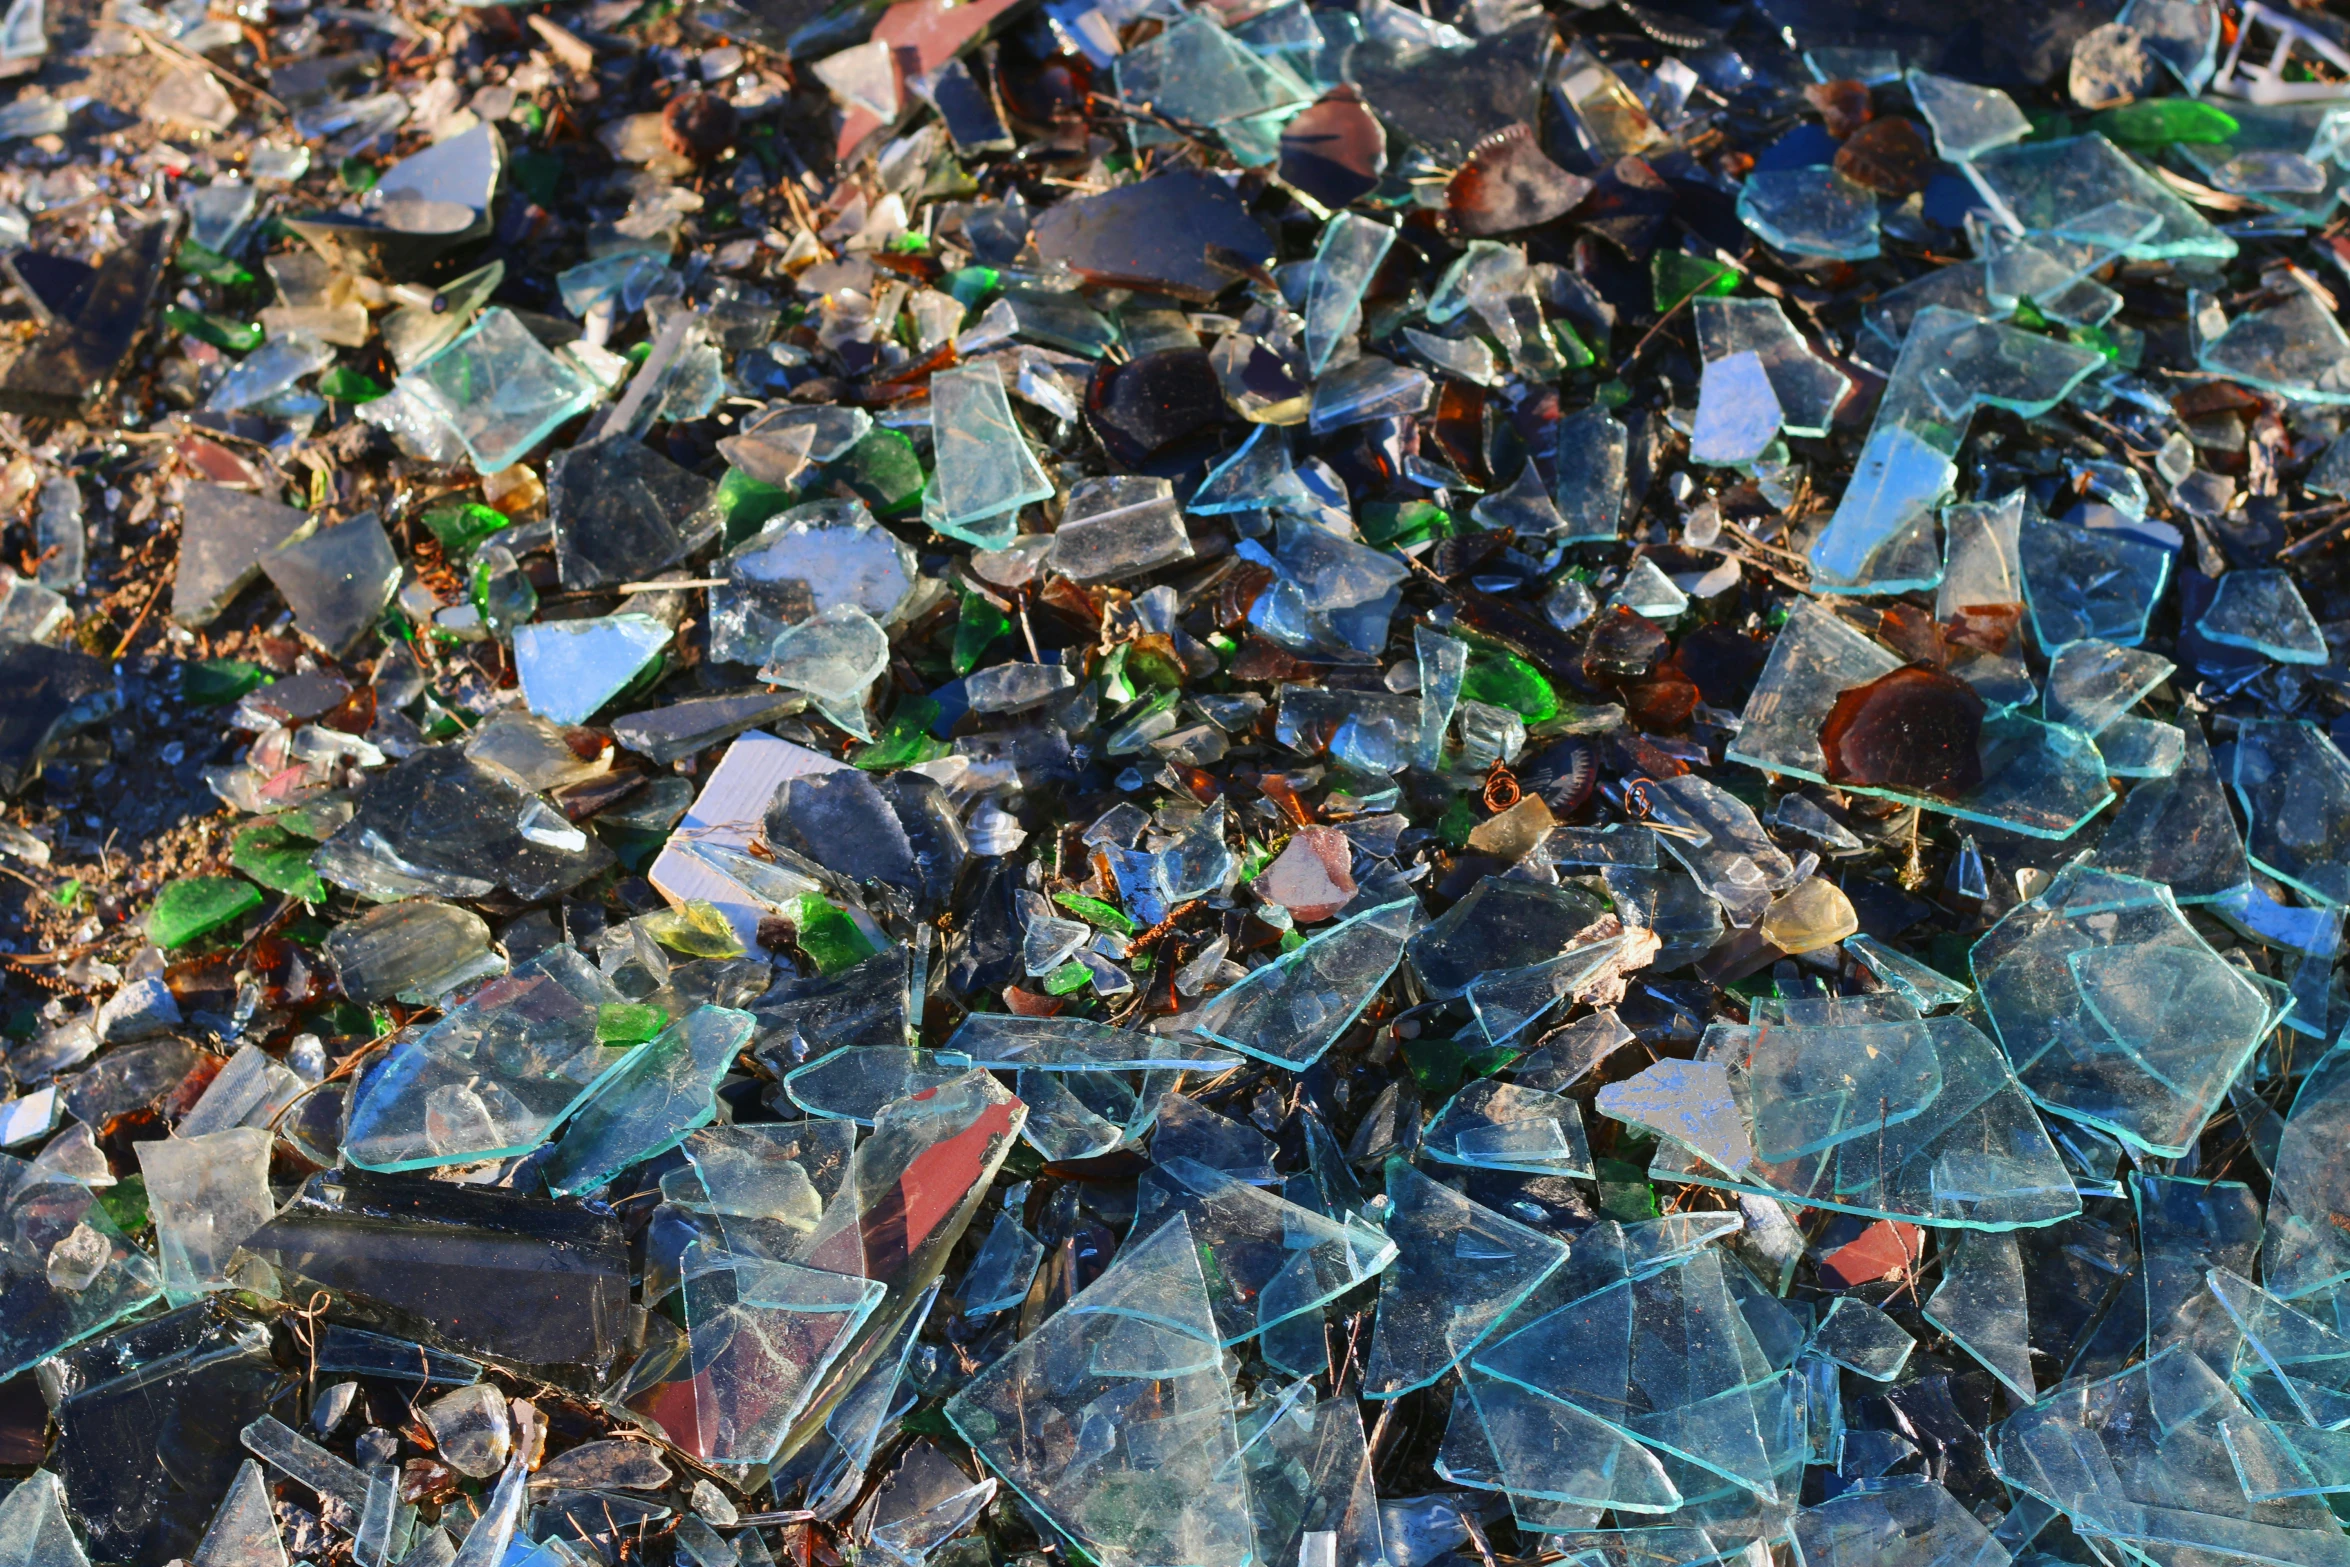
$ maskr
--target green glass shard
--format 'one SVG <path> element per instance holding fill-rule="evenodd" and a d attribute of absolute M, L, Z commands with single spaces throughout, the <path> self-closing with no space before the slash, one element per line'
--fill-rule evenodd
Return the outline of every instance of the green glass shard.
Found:
<path fill-rule="evenodd" d="M 175 949 L 236 921 L 263 902 L 262 893 L 250 883 L 233 878 L 193 877 L 170 882 L 158 897 L 149 915 L 148 932 L 150 940 L 165 950 Z"/>
<path fill-rule="evenodd" d="M 1734 293 L 1742 279 L 1738 271 L 1729 264 L 1661 245 L 1651 254 L 1652 300 L 1659 313 L 1673 309 L 1695 296 L 1726 296 Z"/>

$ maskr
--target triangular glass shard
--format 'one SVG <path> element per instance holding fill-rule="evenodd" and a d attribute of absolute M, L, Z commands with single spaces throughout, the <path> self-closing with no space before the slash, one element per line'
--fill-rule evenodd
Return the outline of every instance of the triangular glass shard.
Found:
<path fill-rule="evenodd" d="M 963 1314 L 978 1319 L 1015 1306 L 1028 1295 L 1037 1270 L 1045 1255 L 1045 1246 L 1028 1233 L 1011 1213 L 1002 1213 L 975 1256 L 958 1289 Z"/>
<path fill-rule="evenodd" d="M 1472 508 L 1472 520 L 1489 529 L 1509 529 L 1522 538 L 1542 538 L 1565 532 L 1567 525 L 1544 482 L 1537 464 L 1530 459 L 1521 468 L 1519 477 L 1509 486 L 1480 498 Z"/>
<path fill-rule="evenodd" d="M 757 1026 L 749 1013 L 702 1005 L 676 1021 L 656 1039 L 635 1052 L 577 1107 L 545 1171 L 549 1190 L 561 1197 L 601 1185 L 624 1168 L 677 1145 L 687 1133 L 711 1122 L 717 1114 L 716 1088 Z"/>
<path fill-rule="evenodd" d="M 2118 647 L 2094 637 L 2062 647 L 2051 659 L 2044 697 L 2048 721 L 2069 726 L 2094 738 L 2168 678 L 2176 667 L 2170 660 L 2142 649 Z"/>
<path fill-rule="evenodd" d="M 1194 1237 L 1180 1216 L 1149 1237 L 1122 1249 L 1102 1275 L 1003 1357 L 979 1373 L 945 1407 L 946 1418 L 987 1464 L 1069 1539 L 1105 1567 L 1166 1567 L 1247 1561 L 1253 1545 L 1247 1488 L 1217 1478 L 1235 1473 L 1241 1458 L 1231 1390 L 1216 1350 L 1218 1336 Z M 1179 1371 L 1123 1370 L 1144 1335 L 1163 1339 L 1168 1350 L 1187 1345 Z M 1130 1499 L 1147 1493 L 1152 1504 L 1135 1507 Z"/>
<path fill-rule="evenodd" d="M 268 1485 L 259 1462 L 244 1459 L 190 1563 L 190 1567 L 287 1567 L 288 1558 L 273 1510 Z"/>
<path fill-rule="evenodd" d="M 2025 1280 L 2021 1251 L 2012 1233 L 1976 1233 L 1952 1240 L 1942 1253 L 1943 1279 L 1922 1307 L 1923 1316 L 2028 1403 L 2037 1397 L 2031 1366 Z"/>
<path fill-rule="evenodd" d="M 0 1503 L 0 1562 L 9 1567 L 89 1567 L 89 1561 L 73 1531 L 65 1509 L 62 1488 L 56 1476 L 45 1469 L 36 1469 L 29 1477 L 17 1483 Z"/>
<path fill-rule="evenodd" d="M 377 514 L 368 510 L 330 527 L 295 532 L 283 543 L 261 556 L 259 565 L 291 609 L 301 630 L 337 653 L 347 650 L 376 625 L 398 586 L 403 569 Z"/>
<path fill-rule="evenodd" d="M 1891 990 L 1905 997 L 1921 1014 L 1964 1003 L 1973 995 L 1971 988 L 1906 955 L 1896 951 L 1862 932 L 1846 938 L 1841 946 Z"/>
<path fill-rule="evenodd" d="M 1407 950 L 1412 973 L 1429 996 L 1444 998 L 1462 995 L 1487 976 L 1541 966 L 1566 953 L 1576 937 L 1605 915 L 1604 905 L 1579 885 L 1551 886 L 1514 877 L 1484 877 L 1440 916 L 1412 934 Z"/>
<path fill-rule="evenodd" d="M 1647 555 L 1642 555 L 1629 564 L 1623 578 L 1605 604 L 1607 609 L 1624 608 L 1651 619 L 1670 621 L 1687 609 L 1690 600 Z"/>
<path fill-rule="evenodd" d="M 1907 1331 L 1882 1310 L 1853 1296 L 1839 1296 L 1809 1338 L 1811 1351 L 1873 1381 L 1890 1382 L 1897 1378 L 1916 1345 Z"/>
<path fill-rule="evenodd" d="M 2236 315 L 2219 334 L 2200 342 L 2196 360 L 2204 370 L 2297 402 L 2331 404 L 2350 402 L 2350 341 L 2332 312 L 2305 287 L 2289 286 L 2280 304 Z"/>
<path fill-rule="evenodd" d="M 199 626 L 213 620 L 241 590 L 260 577 L 263 557 L 310 525 L 309 514 L 264 496 L 209 483 L 189 483 L 183 503 L 180 545 L 172 584 L 171 616 L 184 625 Z"/>
<path fill-rule="evenodd" d="M 883 1107 L 895 1101 L 933 1089 L 961 1075 L 968 1068 L 952 1064 L 932 1052 L 900 1047 L 851 1045 L 820 1055 L 785 1073 L 782 1086 L 794 1103 L 814 1115 L 870 1124 Z"/>
<path fill-rule="evenodd" d="M 1456 1424 L 1464 1411 L 1475 1421 L 1492 1457 L 1494 1483 L 1511 1495 L 1610 1508 L 1634 1515 L 1670 1513 L 1683 1506 L 1684 1497 L 1654 1453 L 1572 1405 L 1534 1392 L 1511 1382 L 1471 1370 L 1463 1371 L 1464 1399 L 1455 1401 Z"/>
<path fill-rule="evenodd" d="M 2323 665 L 2330 656 L 2324 636 L 2288 571 L 2263 569 L 2230 571 L 2220 578 L 2211 605 L 2197 622 L 2198 631 L 2213 642 L 2247 648 L 2284 663 Z"/>
<path fill-rule="evenodd" d="M 1260 1408 L 1241 1419 L 1240 1433 L 1256 1532 L 1256 1562 L 1365 1563 L 1387 1559 L 1381 1516 L 1359 1404 L 1351 1398 L 1317 1400 L 1311 1385 L 1297 1384 L 1261 1398 Z"/>
<path fill-rule="evenodd" d="M 2328 907 L 2350 906 L 2350 763 L 2327 733 L 2306 722 L 2246 722 L 2238 739 L 2232 783 L 2250 826 L 2244 847 L 2252 863 L 2313 902 Z"/>
<path fill-rule="evenodd" d="M 1214 515 L 1253 510 L 1277 510 L 1284 506 L 1310 507 L 1312 496 L 1294 470 L 1287 434 L 1279 426 L 1258 425 L 1239 448 L 1210 471 L 1183 509 L 1197 515 Z"/>
<path fill-rule="evenodd" d="M 1365 1367 L 1362 1397 L 1391 1399 L 1434 1382 L 1485 1339 L 1568 1255 L 1565 1243 L 1483 1207 L 1417 1172 L 1397 1158 L 1387 1162 L 1387 1234 L 1397 1247 L 1397 1259 L 1381 1276 L 1377 1316 Z"/>
<path fill-rule="evenodd" d="M 1911 69 L 1906 77 L 1913 101 L 1934 133 L 1938 150 L 1946 161 L 1961 163 L 1991 149 L 2021 140 L 2031 132 L 2031 123 L 2005 92 Z"/>
<path fill-rule="evenodd" d="M 558 725 L 582 725 L 642 674 L 670 642 L 675 632 L 650 615 L 630 613 L 568 620 L 531 622 L 516 629 L 513 639 L 514 664 L 527 708 L 533 713 Z"/>
<path fill-rule="evenodd" d="M 1334 1044 L 1393 971 L 1419 921 L 1420 905 L 1415 898 L 1375 908 L 1342 921 L 1253 972 L 1180 1020 L 1190 1032 L 1295 1071 L 1307 1070 Z"/>
<path fill-rule="evenodd" d="M 2350 1053 L 2335 1051 L 2320 1059 L 2293 1100 L 2277 1143 L 2262 1249 L 2261 1276 L 2269 1289 L 2288 1300 L 2310 1296 L 2350 1278 L 2350 1235 L 2331 1223 L 2330 1215 L 2350 1210 L 2350 1163 L 2341 1159 L 2341 1148 L 2350 1145 Z"/>
<path fill-rule="evenodd" d="M 1613 975 L 1648 966 L 1654 951 L 1644 933 L 1618 933 L 1583 942 L 1557 957 L 1521 968 L 1499 968 L 1472 981 L 1464 993 L 1484 1042 L 1496 1046 L 1509 1043 L 1563 1002 L 1607 987 Z"/>

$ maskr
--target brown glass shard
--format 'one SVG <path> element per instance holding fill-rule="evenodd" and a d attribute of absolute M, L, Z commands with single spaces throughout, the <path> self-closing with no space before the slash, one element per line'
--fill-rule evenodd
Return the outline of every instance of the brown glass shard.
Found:
<path fill-rule="evenodd" d="M 1593 181 L 1566 172 L 1541 152 L 1531 127 L 1519 122 L 1479 142 L 1446 188 L 1448 218 L 1455 231 L 1465 236 L 1488 236 L 1537 226 L 1564 215 L 1593 191 Z"/>
<path fill-rule="evenodd" d="M 1387 166 L 1386 132 L 1354 86 L 1341 84 L 1295 118 L 1282 130 L 1279 170 L 1282 180 L 1325 206 L 1336 210 L 1373 191 Z"/>
<path fill-rule="evenodd" d="M 1178 348 L 1143 355 L 1123 364 L 1101 363 L 1087 389 L 1086 411 L 1089 422 L 1111 456 L 1124 467 L 1135 468 L 1220 428 L 1228 417 L 1221 385 L 1206 349 Z"/>
<path fill-rule="evenodd" d="M 1868 87 L 1856 80 L 1842 79 L 1811 84 L 1803 89 L 1804 98 L 1821 113 L 1824 128 L 1830 135 L 1841 139 L 1851 135 L 1870 121 L 1873 111 Z"/>
<path fill-rule="evenodd" d="M 1971 686 L 1938 669 L 1923 664 L 1907 666 L 1840 694 L 1821 729 L 1820 741 L 1830 782 L 1893 789 L 1955 799 L 1981 786 L 1983 776 L 1978 744 L 1986 710 L 1984 701 Z"/>
<path fill-rule="evenodd" d="M 1936 160 L 1929 139 L 1915 122 L 1896 116 L 1872 121 L 1851 134 L 1834 159 L 1834 169 L 1848 179 L 1879 193 L 1899 198 L 1923 191 L 1933 172 Z"/>

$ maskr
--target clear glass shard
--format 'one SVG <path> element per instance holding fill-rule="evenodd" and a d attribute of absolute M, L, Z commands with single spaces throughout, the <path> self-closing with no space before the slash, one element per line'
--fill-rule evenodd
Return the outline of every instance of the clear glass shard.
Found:
<path fill-rule="evenodd" d="M 636 679 L 670 642 L 673 631 L 648 614 L 628 614 L 532 623 L 516 629 L 513 640 L 514 663 L 529 711 L 562 726 L 583 724 Z"/>
<path fill-rule="evenodd" d="M 2202 1338 L 2220 1304 L 2208 1287 L 2206 1275 L 2214 1266 L 2244 1277 L 2253 1269 L 2260 1251 L 2263 1228 L 2261 1208 L 2251 1189 L 2239 1182 L 2211 1182 L 2134 1172 L 2128 1181 L 2139 1226 L 2141 1260 L 2139 1274 L 2144 1290 L 2148 1353 L 2157 1353 L 2172 1343 Z"/>
<path fill-rule="evenodd" d="M 2339 1494 L 2350 1490 L 2350 1431 L 2320 1429 L 2253 1418 L 2231 1418 L 2221 1423 L 2221 1435 L 2247 1496 L 2255 1502 Z"/>
<path fill-rule="evenodd" d="M 1787 434 L 1810 437 L 1825 436 L 1852 382 L 1829 362 L 1819 357 L 1788 321 L 1777 299 L 1724 298 L 1706 295 L 1691 300 L 1700 350 L 1708 365 L 1746 353 L 1755 353 L 1766 373 Z M 1701 416 L 1704 395 L 1701 381 Z"/>
<path fill-rule="evenodd" d="M 716 1088 L 757 1026 L 749 1013 L 703 1005 L 681 1017 L 653 1041 L 634 1052 L 577 1106 L 546 1169 L 549 1190 L 565 1196 L 601 1185 L 626 1166 L 676 1146 L 689 1132 L 712 1121 L 717 1113 Z"/>
<path fill-rule="evenodd" d="M 2197 361 L 2203 369 L 2298 402 L 2329 404 L 2350 402 L 2350 340 L 2332 313 L 2305 288 L 2289 286 L 2281 303 L 2236 315 L 2217 335 L 2204 338 L 2197 347 Z"/>
<path fill-rule="evenodd" d="M 1728 1071 L 1720 1062 L 1668 1060 L 1654 1063 L 1629 1079 L 1602 1087 L 1595 1103 L 1601 1113 L 1633 1125 L 1644 1126 L 1672 1139 L 1735 1177 L 1755 1162 L 1750 1136 L 1732 1093 Z"/>
<path fill-rule="evenodd" d="M 1620 533 L 1626 494 L 1629 436 L 1626 426 L 1603 406 L 1595 405 L 1560 419 L 1555 436 L 1557 487 L 1555 496 L 1558 512 L 1565 521 L 1563 540 L 1612 539 Z"/>
<path fill-rule="evenodd" d="M 1916 1344 L 1907 1331 L 1881 1309 L 1855 1297 L 1839 1296 L 1809 1337 L 1811 1351 L 1875 1382 L 1891 1382 L 1898 1378 Z"/>
<path fill-rule="evenodd" d="M 1971 988 L 1861 932 L 1843 940 L 1841 947 L 1877 977 L 1887 989 L 1902 996 L 1922 1014 L 1964 1003 L 1974 995 Z"/>
<path fill-rule="evenodd" d="M 2178 1157 L 2193 1141 L 2225 1090 L 2282 1010 L 2252 979 L 2210 949 L 2160 885 L 2075 866 L 2061 871 L 2035 898 L 2016 907 L 1976 944 L 1969 958 L 1985 1009 L 2028 1091 L 2059 1113 L 2087 1122 L 2157 1157 Z"/>
<path fill-rule="evenodd" d="M 587 959 L 567 944 L 552 948 L 508 976 L 483 986 L 432 1024 L 398 1038 L 383 1064 L 363 1079 L 351 1102 L 342 1148 L 352 1162 L 365 1168 L 396 1171 L 509 1157 L 536 1147 L 638 1047 L 599 1041 L 601 1009 L 621 1003 L 623 997 Z"/>
<path fill-rule="evenodd" d="M 2177 667 L 2169 660 L 2141 649 L 2118 647 L 2095 637 L 2061 647 L 2051 658 L 2044 696 L 2047 719 L 2095 737 L 2166 680 Z"/>
<path fill-rule="evenodd" d="M 1913 101 L 1933 132 L 1943 159 L 1962 164 L 1984 152 L 2024 139 L 2031 131 L 2031 123 L 2006 93 L 1913 69 L 1906 76 Z"/>
<path fill-rule="evenodd" d="M 2232 783 L 2249 824 L 2245 847 L 2251 863 L 2315 903 L 2329 907 L 2350 905 L 2350 780 L 2350 764 L 2327 733 L 2301 721 L 2246 722 L 2237 741 Z"/>
<path fill-rule="evenodd" d="M 1341 341 L 1351 341 L 1360 325 L 1362 296 L 1395 241 L 1395 230 L 1387 224 L 1351 211 L 1340 211 L 1325 224 L 1319 237 L 1304 312 L 1308 370 L 1318 375 L 1326 366 Z"/>
<path fill-rule="evenodd" d="M 238 1467 L 235 1478 L 220 1502 L 200 1546 L 190 1559 L 190 1567 L 286 1567 L 288 1559 L 273 1510 L 266 1480 L 259 1462 L 247 1458 Z M 6 1534 L 6 1519 L 0 1515 L 0 1535 Z"/>
<path fill-rule="evenodd" d="M 260 566 L 292 610 L 303 631 L 331 650 L 346 651 L 375 626 L 399 585 L 402 568 L 377 514 L 369 510 L 329 528 L 297 533 L 260 557 Z"/>
<path fill-rule="evenodd" d="M 37 1469 L 0 1500 L 0 1559 L 15 1567 L 89 1567 L 89 1560 L 76 1537 L 65 1509 L 62 1489 L 56 1476 L 45 1469 Z"/>
<path fill-rule="evenodd" d="M 1943 1278 L 1922 1308 L 1923 1316 L 2028 1403 L 2037 1397 L 2031 1368 L 2024 1268 L 2020 1249 L 2012 1233 L 1974 1233 L 1952 1240 L 1943 1253 Z"/>
<path fill-rule="evenodd" d="M 1398 1250 L 1395 1262 L 1381 1275 L 1377 1316 L 1365 1367 L 1362 1397 L 1391 1399 L 1432 1383 L 1471 1352 L 1567 1257 L 1566 1244 L 1483 1207 L 1392 1158 L 1387 1163 L 1387 1234 Z"/>
<path fill-rule="evenodd" d="M 2004 147 L 1979 154 L 1962 164 L 1962 170 L 2007 226 L 2028 234 L 2065 232 L 2069 220 L 2120 204 L 2150 210 L 2161 220 L 2151 234 L 2128 245 L 2126 255 L 2135 260 L 2230 259 L 2237 253 L 2236 241 L 2207 222 L 2179 196 L 2098 133 Z"/>
<path fill-rule="evenodd" d="M 236 1249 L 274 1216 L 276 1205 L 267 1185 L 272 1133 L 262 1129 L 238 1128 L 195 1138 L 175 1138 L 138 1145 L 138 1156 L 155 1224 L 164 1291 L 176 1305 L 211 1290 L 233 1287 L 231 1264 Z"/>
<path fill-rule="evenodd" d="M 1749 1048 L 1747 1081 L 1753 1107 L 1751 1135 L 1756 1155 L 1767 1162 L 1782 1163 L 1876 1133 L 1925 1113 L 1942 1090 L 1940 1064 L 1929 1033 L 1920 1022 L 1898 1021 L 1819 1027 L 1755 1024 Z"/>
<path fill-rule="evenodd" d="M 1737 214 L 1749 229 L 1773 247 L 1793 255 L 1852 261 L 1872 258 L 1880 254 L 1876 194 L 1826 166 L 1816 165 L 1760 171 L 1749 175 L 1737 199 Z"/>
<path fill-rule="evenodd" d="M 1313 1312 L 1382 1271 L 1396 1254 L 1396 1243 L 1365 1224 L 1328 1218 L 1225 1171 L 1165 1151 L 1154 1147 L 1157 1166 L 1143 1178 L 1137 1197 L 1134 1233 L 1152 1235 L 1175 1214 L 1182 1214 L 1197 1244 L 1218 1261 L 1206 1288 L 1221 1343 L 1237 1344 L 1289 1319 Z"/>
<path fill-rule="evenodd" d="M 1223 991 L 1180 1021 L 1195 1035 L 1302 1072 L 1325 1053 L 1392 973 L 1420 919 L 1417 898 L 1372 909 L 1332 926 Z"/>
<path fill-rule="evenodd" d="M 1480 1458 L 1490 1463 L 1488 1484 L 1515 1496 L 1609 1508 L 1634 1516 L 1676 1512 L 1686 1500 L 1657 1455 L 1574 1406 L 1469 1368 L 1463 1371 L 1463 1398 L 1455 1402 L 1454 1429 L 1468 1428 Z M 1450 1455 L 1454 1444 L 1448 1431 L 1446 1450 Z M 1477 1483 L 1456 1472 L 1462 1483 Z"/>
<path fill-rule="evenodd" d="M 2283 663 L 2323 665 L 2330 657 L 2325 638 L 2290 574 L 2282 569 L 2233 570 L 2220 577 L 2212 602 L 2196 624 L 2203 637 L 2222 644 L 2248 648 Z"/>
<path fill-rule="evenodd" d="M 1519 476 L 1510 486 L 1480 498 L 1472 508 L 1472 519 L 1490 530 L 1508 528 L 1522 538 L 1542 538 L 1562 533 L 1567 526 L 1543 480 L 1538 466 L 1530 458 L 1521 468 Z"/>
<path fill-rule="evenodd" d="M 948 525 L 965 528 L 1054 494 L 1054 486 L 1037 463 L 1007 399 L 1000 370 L 991 362 L 940 372 L 932 381 L 932 435 L 937 462 L 934 484 L 942 517 Z"/>
<path fill-rule="evenodd" d="M 443 351 L 401 377 L 401 383 L 456 434 L 480 474 L 495 473 L 520 460 L 559 425 L 594 404 L 602 390 L 584 374 L 544 348 L 511 311 L 492 306 Z"/>
<path fill-rule="evenodd" d="M 1578 1103 L 1538 1089 L 1481 1078 L 1469 1083 L 1437 1112 L 1421 1136 L 1429 1157 L 1444 1163 L 1469 1167 L 1591 1178 L 1591 1155 Z"/>
<path fill-rule="evenodd" d="M 207 624 L 261 574 L 263 557 L 310 525 L 308 514 L 269 498 L 216 484 L 197 482 L 188 484 L 183 502 L 179 552 L 173 580 L 171 607 L 172 618 L 190 626 Z"/>
<path fill-rule="evenodd" d="M 1043 1244 L 1028 1233 L 1015 1216 L 1008 1212 L 1000 1214 L 965 1274 L 958 1291 L 964 1316 L 978 1318 L 1015 1307 L 1028 1295 L 1037 1270 L 1047 1252 Z"/>
<path fill-rule="evenodd" d="M 2187 724 L 2179 730 L 2182 758 L 2171 776 L 2132 789 L 2094 851 L 2097 864 L 2115 872 L 2166 885 L 2180 904 L 2209 903 L 2248 886 L 2249 872 L 2244 843 L 2199 724 Z"/>
<path fill-rule="evenodd" d="M 1913 1474 L 1855 1486 L 1815 1507 L 1798 1508 L 1793 1517 L 1793 1534 L 1804 1560 L 1811 1567 L 1986 1567 L 2006 1555 L 1984 1524 L 1935 1480 Z"/>
<path fill-rule="evenodd" d="M 1142 1241 L 1124 1246 L 1105 1272 L 1014 1349 L 981 1372 L 946 1404 L 946 1418 L 987 1464 L 1058 1529 L 1105 1567 L 1153 1567 L 1172 1562 L 1242 1561 L 1251 1554 L 1252 1530 L 1246 1488 L 1215 1480 L 1238 1471 L 1241 1458 L 1231 1385 L 1224 1372 L 1197 1244 L 1179 1216 Z M 1053 1407 L 1061 1418 L 1042 1425 L 1033 1416 L 1040 1407 Z M 1153 1505 L 1138 1508 L 1117 1499 L 1151 1494 Z"/>

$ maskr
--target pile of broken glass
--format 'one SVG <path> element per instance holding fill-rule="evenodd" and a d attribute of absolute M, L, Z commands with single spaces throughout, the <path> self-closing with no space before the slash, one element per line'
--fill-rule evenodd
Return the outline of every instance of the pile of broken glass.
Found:
<path fill-rule="evenodd" d="M 65 868 L 114 719 L 164 714 L 220 811 L 140 906 L 49 952 L 11 950 L 0 1144 L 0 1567 L 834 1566 L 1408 1567 L 2350 1562 L 2350 995 L 2339 974 L 2350 879 L 2350 346 L 2337 204 L 2350 172 L 2350 27 L 2255 0 L 2020 4 L 1392 4 L 713 0 L 469 12 L 445 37 L 391 11 L 114 4 L 104 27 L 173 42 L 152 120 L 204 148 L 140 154 L 173 212 L 99 224 L 57 187 L 0 214 L 35 322 L 0 352 L 9 493 L 33 547 L 0 584 L 0 847 L 16 880 L 70 907 Z M 87 504 L 71 452 L 162 450 L 152 505 Z M 154 526 L 175 562 L 116 623 L 98 592 L 121 530 Z M 39 4 L 9 8 L 0 64 L 43 54 Z M 269 101 L 224 91 L 204 62 L 271 62 Z M 7 125 L 57 135 L 64 103 L 24 99 Z"/>

